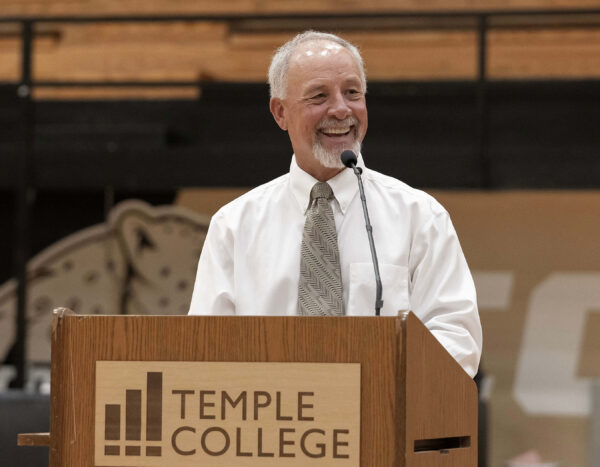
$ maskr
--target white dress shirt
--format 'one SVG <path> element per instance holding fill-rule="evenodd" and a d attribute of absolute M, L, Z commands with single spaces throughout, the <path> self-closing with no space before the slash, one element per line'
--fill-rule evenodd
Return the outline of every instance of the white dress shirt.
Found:
<path fill-rule="evenodd" d="M 412 310 L 469 375 L 474 376 L 479 364 L 482 338 L 474 284 L 457 237 L 447 212 L 434 198 L 393 178 L 365 168 L 363 161 L 359 155 L 358 166 L 363 168 L 363 181 L 382 280 L 384 305 L 380 315 L 396 316 L 400 310 Z M 311 188 L 318 181 L 299 167 L 293 157 L 290 172 L 254 189 L 223 207 L 213 216 L 201 254 L 189 314 L 210 315 L 296 315 L 297 307 L 301 239 Z M 349 168 L 328 181 L 336 198 L 331 201 L 338 235 L 345 314 L 351 316 L 375 315 L 375 278 L 356 177 Z"/>

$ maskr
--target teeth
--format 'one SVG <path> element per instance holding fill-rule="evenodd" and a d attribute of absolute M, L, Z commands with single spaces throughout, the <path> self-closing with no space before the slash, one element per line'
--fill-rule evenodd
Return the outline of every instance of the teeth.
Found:
<path fill-rule="evenodd" d="M 330 128 L 322 129 L 322 132 L 326 134 L 344 134 L 350 131 L 350 128 L 348 127 L 344 128 Z"/>

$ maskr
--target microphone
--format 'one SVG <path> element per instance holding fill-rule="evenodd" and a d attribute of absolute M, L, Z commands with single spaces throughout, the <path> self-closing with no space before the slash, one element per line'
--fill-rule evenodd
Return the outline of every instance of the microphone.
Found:
<path fill-rule="evenodd" d="M 341 157 L 340 157 L 342 162 L 346 167 L 351 168 L 355 168 L 355 167 L 357 163 L 357 157 L 353 151 L 350 150 L 346 150 L 342 152 Z M 361 171 L 359 172 L 362 173 L 362 169 L 360 168 L 356 168 Z"/>
<path fill-rule="evenodd" d="M 370 223 L 364 190 L 361 176 L 362 172 L 362 168 L 356 166 L 357 162 L 357 156 L 352 150 L 346 150 L 341 153 L 340 159 L 345 166 L 352 169 L 357 177 L 360 195 L 362 203 L 363 211 L 370 248 L 375 275 L 376 283 L 376 293 L 375 308 L 376 316 L 380 316 L 380 310 L 383 306 L 382 293 L 382 285 L 379 270 L 377 257 L 372 232 L 372 227 Z"/>

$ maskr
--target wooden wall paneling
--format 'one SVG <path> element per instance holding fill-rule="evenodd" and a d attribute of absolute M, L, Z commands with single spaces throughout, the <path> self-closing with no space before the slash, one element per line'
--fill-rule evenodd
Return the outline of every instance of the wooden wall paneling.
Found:
<path fill-rule="evenodd" d="M 189 80 L 200 79 L 232 81 L 264 81 L 272 54 L 292 33 L 226 34 L 224 24 L 210 24 L 203 27 L 182 29 L 179 25 L 154 25 L 148 26 L 135 25 L 126 27 L 119 25 L 61 25 L 58 41 L 43 37 L 35 40 L 34 71 L 36 80 Z M 347 37 L 362 48 L 370 78 L 382 80 L 430 78 L 470 78 L 475 75 L 476 65 L 475 33 L 468 31 L 451 31 L 445 32 L 417 31 L 389 32 L 348 34 Z"/>
<path fill-rule="evenodd" d="M 470 79 L 476 77 L 477 63 L 476 34 L 470 31 L 388 31 L 386 32 L 367 32 L 348 35 L 349 40 L 354 41 L 361 49 L 366 63 L 368 78 L 377 80 L 430 79 L 434 77 L 445 79 Z"/>
<path fill-rule="evenodd" d="M 590 8 L 599 6 L 598 0 L 466 0 L 430 0 L 426 2 L 419 0 L 373 0 L 369 1 L 359 0 L 269 0 L 264 1 L 256 0 L 256 4 L 260 4 L 265 11 L 325 11 L 337 12 L 341 10 L 351 12 L 401 11 L 448 11 L 489 10 L 508 9 L 513 10 L 526 9 Z"/>
<path fill-rule="evenodd" d="M 115 99 L 119 100 L 128 99 L 198 99 L 201 93 L 199 87 L 178 87 L 172 86 L 150 87 L 121 87 L 117 86 L 109 87 L 102 86 L 98 87 L 78 86 L 40 86 L 33 89 L 32 95 L 35 100 L 51 100 L 55 99 L 62 100 L 106 100 Z"/>
<path fill-rule="evenodd" d="M 11 38 L 0 38 L 0 81 L 11 81 L 13 82 L 19 80 L 21 75 L 20 68 L 21 62 L 20 43 L 18 40 Z"/>
<path fill-rule="evenodd" d="M 260 24 L 268 26 L 269 22 L 235 22 L 230 24 L 215 21 L 203 22 L 105 24 L 95 23 L 73 24 L 37 23 L 34 44 L 34 76 L 36 80 L 58 81 L 183 80 L 264 82 L 271 56 L 280 44 L 294 35 L 294 31 L 260 29 Z M 369 79 L 376 80 L 475 79 L 477 74 L 477 32 L 469 29 L 395 29 L 389 25 L 380 29 L 372 19 L 372 29 L 354 31 L 342 29 L 341 34 L 357 44 L 363 50 Z M 600 26 L 576 27 L 490 29 L 488 34 L 488 76 L 493 79 L 572 78 L 597 78 L 600 74 Z M 20 76 L 20 35 L 18 23 L 0 25 L 0 81 L 17 81 Z M 193 90 L 146 90 L 132 93 L 132 97 L 180 97 L 197 96 Z M 85 98 L 85 90 L 47 90 L 36 92 L 36 98 Z M 255 8 L 250 12 L 263 12 L 282 7 L 282 2 L 245 1 L 244 8 Z M 96 91 L 88 93 L 90 97 L 127 97 L 127 91 Z M 532 1 L 530 6 L 555 8 L 563 4 L 559 2 Z M 492 24 L 509 23 L 520 24 L 518 19 L 497 19 Z M 65 2 L 53 2 L 47 5 L 47 13 Z M 106 13 L 116 13 L 115 5 L 108 1 Z M 95 1 L 85 2 L 92 10 L 99 7 Z M 356 7 L 355 2 L 345 2 L 349 12 Z M 13 5 L 11 1 L 0 0 L 0 7 Z M 505 8 L 517 8 L 520 2 L 511 2 Z M 83 8 L 83 2 L 73 2 L 73 8 Z M 23 5 L 33 7 L 39 3 L 31 0 Z M 382 9 L 387 2 L 373 2 Z M 174 1 L 174 8 L 187 3 Z M 580 6 L 600 6 L 597 2 Z M 150 2 L 157 8 L 162 2 Z"/>
<path fill-rule="evenodd" d="M 492 30 L 489 34 L 489 50 L 488 71 L 491 78 L 591 78 L 600 76 L 600 26 L 595 28 L 515 30 Z"/>
<path fill-rule="evenodd" d="M 59 26 L 60 38 L 52 47 L 42 47 L 35 44 L 34 69 L 36 79 L 42 80 L 197 80 L 203 63 L 213 63 L 223 56 L 226 27 L 221 23 L 195 23 L 186 25 L 178 23 L 148 24 L 119 24 L 63 25 Z"/>
<path fill-rule="evenodd" d="M 418 0 L 373 0 L 366 2 L 362 0 L 231 0 L 216 2 L 209 0 L 138 0 L 125 2 L 118 0 L 56 0 L 52 1 L 36 0 L 0 0 L 0 9 L 4 15 L 94 15 L 125 14 L 208 14 L 233 13 L 320 12 L 326 13 L 351 12 L 403 11 L 470 10 L 529 9 L 588 8 L 600 6 L 598 0 L 430 0 L 426 2 Z"/>
<path fill-rule="evenodd" d="M 36 80 L 212 80 L 254 82 L 264 82 L 270 59 L 277 47 L 294 33 L 230 33 L 224 23 L 176 24 L 113 25 L 54 25 L 54 33 L 47 30 L 36 39 L 34 45 L 34 71 Z M 475 31 L 393 31 L 348 33 L 346 37 L 360 46 L 365 59 L 370 80 L 437 79 L 475 79 L 477 66 L 477 40 Z M 488 73 L 491 78 L 580 78 L 600 76 L 600 28 L 585 29 L 493 30 L 489 32 L 489 54 Z M 16 37 L 0 37 L 0 80 L 18 80 L 20 41 Z"/>
<path fill-rule="evenodd" d="M 21 53 L 20 26 L 18 23 L 8 23 L 4 24 L 0 24 L 0 81 L 17 81 L 20 77 Z"/>

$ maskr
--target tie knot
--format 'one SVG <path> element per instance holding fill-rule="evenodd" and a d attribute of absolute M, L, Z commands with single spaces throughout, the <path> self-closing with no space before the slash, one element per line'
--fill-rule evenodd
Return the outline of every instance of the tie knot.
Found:
<path fill-rule="evenodd" d="M 321 198 L 329 199 L 333 198 L 333 192 L 330 186 L 325 182 L 318 182 L 312 187 L 310 195 L 311 201 Z"/>

